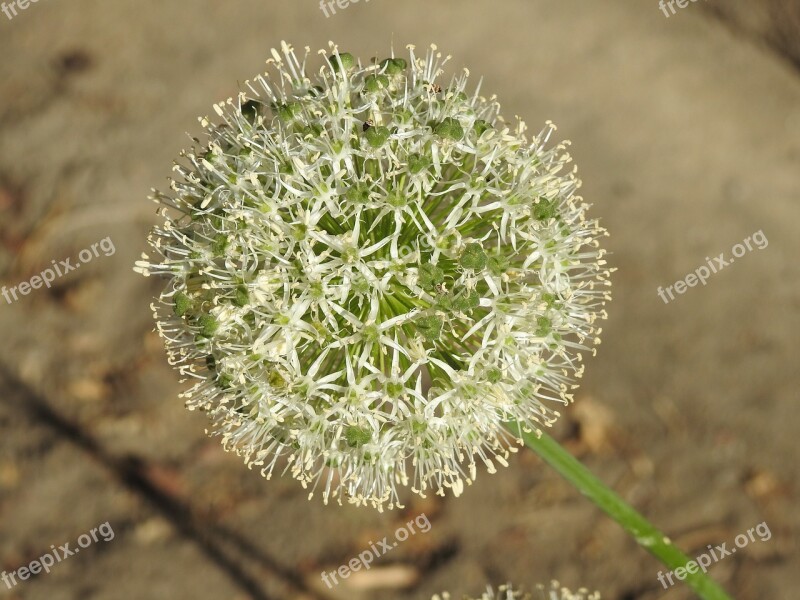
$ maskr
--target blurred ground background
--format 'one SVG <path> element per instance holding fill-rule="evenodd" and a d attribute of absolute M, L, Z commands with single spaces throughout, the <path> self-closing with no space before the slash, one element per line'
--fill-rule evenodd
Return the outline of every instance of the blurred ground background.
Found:
<path fill-rule="evenodd" d="M 485 75 L 484 89 L 499 94 L 506 116 L 521 115 L 533 130 L 550 118 L 571 141 L 587 198 L 610 231 L 615 295 L 598 357 L 588 361 L 583 387 L 555 433 L 597 473 L 694 555 L 766 521 L 773 535 L 716 564 L 710 572 L 739 600 L 792 600 L 800 594 L 798 485 L 798 337 L 799 325 L 800 12 L 796 0 L 696 2 L 667 19 L 654 0 L 363 1 L 326 19 L 314 0 L 171 0 L 41 0 L 10 21 L 0 15 L 0 282 L 10 287 L 109 235 L 117 251 L 12 304 L 0 303 L 0 569 L 11 571 L 108 520 L 116 535 L 9 591 L 0 583 L 0 597 L 27 599 L 426 599 L 436 591 L 478 594 L 486 582 L 531 584 L 555 577 L 571 587 L 587 585 L 612 600 L 691 598 L 683 585 L 664 591 L 656 579 L 660 565 L 537 459 L 524 451 L 496 475 L 482 474 L 460 499 L 410 500 L 404 512 L 388 513 L 310 502 L 293 479 L 263 480 L 204 436 L 204 417 L 183 410 L 177 374 L 169 370 L 147 306 L 161 283 L 131 272 L 156 213 L 146 198 L 151 187 L 165 187 L 172 161 L 214 102 L 237 93 L 237 83 L 261 72 L 269 48 L 286 39 L 297 47 L 323 48 L 330 38 L 363 59 L 414 43 L 423 48 L 432 42 L 455 57 L 449 68 Z M 321 585 L 319 571 L 334 569 L 423 511 L 433 527 L 398 547 L 364 577 L 353 577 L 331 592 Z M 760 229 L 770 246 L 752 253 L 666 306 L 655 293 Z"/>

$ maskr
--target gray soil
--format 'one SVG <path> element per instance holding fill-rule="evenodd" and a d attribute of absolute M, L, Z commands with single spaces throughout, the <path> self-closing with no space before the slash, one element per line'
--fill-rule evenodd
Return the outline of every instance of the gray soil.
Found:
<path fill-rule="evenodd" d="M 494 476 L 482 473 L 460 498 L 409 499 L 406 510 L 380 514 L 368 509 L 321 505 L 288 477 L 266 481 L 204 435 L 204 417 L 183 409 L 178 376 L 169 368 L 148 307 L 161 282 L 132 273 L 156 217 L 149 188 L 164 187 L 172 162 L 214 102 L 235 94 L 238 83 L 262 71 L 269 49 L 284 39 L 299 47 L 323 48 L 329 39 L 364 59 L 413 43 L 422 48 L 433 42 L 453 56 L 452 71 L 468 66 L 500 98 L 507 116 L 521 115 L 533 129 L 552 119 L 570 148 L 584 183 L 582 193 L 609 230 L 615 292 L 598 357 L 588 359 L 583 385 L 553 435 L 693 556 L 766 522 L 772 538 L 754 541 L 713 566 L 710 572 L 738 600 L 795 600 L 800 589 L 798 486 L 798 332 L 800 328 L 800 175 L 800 18 L 794 2 L 696 2 L 666 18 L 655 0 L 445 0 L 363 1 L 326 18 L 315 0 L 41 0 L 0 25 L 0 283 L 10 287 L 109 235 L 117 250 L 12 304 L 0 300 L 0 570 L 11 571 L 108 521 L 115 534 L 10 590 L 0 582 L 0 597 L 35 600 L 188 599 L 423 599 L 448 588 L 456 598 L 508 580 L 528 586 L 555 578 L 572 588 L 586 585 L 612 600 L 693 598 L 686 586 L 660 587 L 658 562 L 537 458 L 524 450 Z M 431 526 L 331 591 L 319 579 L 423 512 Z M 655 293 L 760 230 L 769 241 L 667 305 Z"/>

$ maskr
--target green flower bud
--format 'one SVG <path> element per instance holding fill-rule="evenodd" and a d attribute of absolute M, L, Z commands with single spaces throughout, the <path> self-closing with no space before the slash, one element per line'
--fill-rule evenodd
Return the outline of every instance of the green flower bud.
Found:
<path fill-rule="evenodd" d="M 479 243 L 470 243 L 465 248 L 459 260 L 461 266 L 466 269 L 481 270 L 487 267 L 488 257 Z"/>
<path fill-rule="evenodd" d="M 362 204 L 369 201 L 370 190 L 369 185 L 363 182 L 360 182 L 349 188 L 344 197 L 350 202 Z"/>
<path fill-rule="evenodd" d="M 246 285 L 241 285 L 237 287 L 234 302 L 236 306 L 242 307 L 246 306 L 249 302 L 249 293 L 248 289 Z"/>
<path fill-rule="evenodd" d="M 407 64 L 405 60 L 401 58 L 395 58 L 393 59 L 385 59 L 380 64 L 380 70 L 390 76 L 394 76 L 402 74 L 405 71 Z"/>
<path fill-rule="evenodd" d="M 480 119 L 476 120 L 473 126 L 473 129 L 479 138 L 485 131 L 487 131 L 491 127 L 489 123 L 484 120 Z"/>
<path fill-rule="evenodd" d="M 558 212 L 557 200 L 550 200 L 540 197 L 534 206 L 533 211 L 534 216 L 537 220 L 544 221 L 551 219 L 557 216 Z"/>
<path fill-rule="evenodd" d="M 458 141 L 462 140 L 465 134 L 463 128 L 458 120 L 452 117 L 447 117 L 434 127 L 434 133 L 437 135 L 449 140 Z"/>
<path fill-rule="evenodd" d="M 369 146 L 376 149 L 384 145 L 390 137 L 390 132 L 388 128 L 380 126 L 382 127 L 375 127 L 368 129 L 364 134 Z"/>
<path fill-rule="evenodd" d="M 188 295 L 182 292 L 178 292 L 174 297 L 174 311 L 177 316 L 182 317 L 191 309 L 192 302 Z"/>
<path fill-rule="evenodd" d="M 427 290 L 431 290 L 444 282 L 444 272 L 440 267 L 426 262 L 419 267 L 419 283 L 422 288 Z"/>
<path fill-rule="evenodd" d="M 408 158 L 409 171 L 413 174 L 417 174 L 429 168 L 432 164 L 432 160 L 427 156 L 419 154 L 411 154 Z"/>
<path fill-rule="evenodd" d="M 475 290 L 467 294 L 465 293 L 460 294 L 453 299 L 452 305 L 455 310 L 466 313 L 476 308 L 480 305 L 480 296 Z"/>
<path fill-rule="evenodd" d="M 356 65 L 356 61 L 353 55 L 349 53 L 340 53 L 329 56 L 329 61 L 330 61 L 334 72 L 341 72 L 342 70 L 347 71 L 351 69 Z"/>
<path fill-rule="evenodd" d="M 279 104 L 273 104 L 272 107 L 273 113 L 282 121 L 288 123 L 292 122 L 294 119 L 302 114 L 302 104 L 297 101 L 290 101 L 290 102 Z"/>
<path fill-rule="evenodd" d="M 370 93 L 376 93 L 388 87 L 389 85 L 389 79 L 384 75 L 376 75 L 374 74 L 367 77 L 364 84 L 365 90 Z"/>
<path fill-rule="evenodd" d="M 229 244 L 229 239 L 227 234 L 219 234 L 214 237 L 214 240 L 212 246 L 212 251 L 215 256 L 223 256 Z"/>
<path fill-rule="evenodd" d="M 537 319 L 537 326 L 536 335 L 542 337 L 546 336 L 551 332 L 552 323 L 550 319 L 540 315 Z"/>
<path fill-rule="evenodd" d="M 219 327 L 219 324 L 215 317 L 209 314 L 203 314 L 200 318 L 198 323 L 200 327 L 200 334 L 204 337 L 212 337 L 217 331 Z"/>
<path fill-rule="evenodd" d="M 345 429 L 345 438 L 348 446 L 355 448 L 359 448 L 368 443 L 372 439 L 372 434 L 370 430 L 365 428 L 354 426 L 350 426 Z"/>
<path fill-rule="evenodd" d="M 415 323 L 418 330 L 428 341 L 438 341 L 443 327 L 443 321 L 437 317 L 433 316 L 428 316 L 417 319 Z"/>

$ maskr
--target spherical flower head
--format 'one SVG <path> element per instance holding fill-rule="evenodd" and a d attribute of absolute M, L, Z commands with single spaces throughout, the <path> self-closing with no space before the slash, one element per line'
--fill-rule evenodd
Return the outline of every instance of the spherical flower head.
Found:
<path fill-rule="evenodd" d="M 520 590 L 513 589 L 509 586 L 502 586 L 495 592 L 490 588 L 482 595 L 478 599 L 466 598 L 463 600 L 600 600 L 601 596 L 598 592 L 591 593 L 587 590 L 582 588 L 576 592 L 572 592 L 564 587 L 554 580 L 548 588 L 539 584 L 533 593 L 526 593 Z M 435 594 L 431 600 L 454 600 L 449 593 L 445 593 L 440 596 Z"/>
<path fill-rule="evenodd" d="M 310 52 L 298 55 L 285 43 L 272 53 L 273 74 L 247 82 L 240 96 L 215 106 L 217 124 L 203 118 L 208 140 L 183 155 L 169 194 L 154 192 L 166 221 L 149 239 L 159 258 L 137 262 L 139 272 L 167 276 L 168 282 L 153 310 L 173 364 L 195 384 L 185 395 L 189 408 L 206 411 L 223 443 L 269 477 L 280 463 L 314 493 L 359 504 L 398 506 L 398 487 L 408 486 L 418 493 L 460 491 L 476 478 L 477 464 L 506 464 L 511 438 L 501 424 L 512 419 L 533 430 L 556 419 L 555 405 L 569 403 L 574 379 L 582 373 L 580 352 L 598 341 L 597 320 L 608 297 L 608 272 L 597 240 L 605 234 L 576 194 L 579 184 L 563 144 L 548 148 L 552 124 L 530 140 L 521 121 L 512 128 L 499 115 L 499 104 L 468 87 L 468 73 L 442 81 L 443 58 L 433 46 L 422 58 L 409 46 L 408 54 L 364 63 L 330 45 L 313 75 L 308 67 Z"/>

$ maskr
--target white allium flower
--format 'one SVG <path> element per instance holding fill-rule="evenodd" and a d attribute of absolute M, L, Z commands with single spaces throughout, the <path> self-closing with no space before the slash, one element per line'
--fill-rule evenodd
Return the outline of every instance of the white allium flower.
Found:
<path fill-rule="evenodd" d="M 600 600 L 601 596 L 598 592 L 591 593 L 587 590 L 583 588 L 574 593 L 563 587 L 554 580 L 548 588 L 538 585 L 533 593 L 526 593 L 520 590 L 516 590 L 508 586 L 502 586 L 495 592 L 490 588 L 482 595 L 478 598 L 472 599 L 468 597 L 463 600 Z M 448 592 L 441 595 L 434 595 L 431 600 L 454 600 Z"/>
<path fill-rule="evenodd" d="M 513 419 L 534 430 L 558 417 L 552 405 L 569 403 L 573 379 L 582 373 L 580 350 L 598 342 L 609 273 L 597 240 L 606 232 L 587 217 L 565 144 L 547 148 L 551 123 L 530 140 L 521 121 L 512 128 L 499 115 L 499 104 L 468 88 L 468 72 L 440 83 L 444 60 L 433 46 L 422 59 L 410 45 L 408 57 L 362 63 L 332 46 L 317 73 L 308 72 L 309 48 L 299 57 L 285 42 L 270 61 L 276 73 L 246 83 L 240 96 L 215 106 L 219 124 L 201 118 L 209 139 L 185 155 L 169 194 L 154 192 L 166 221 L 149 239 L 159 258 L 137 262 L 138 271 L 170 278 L 154 310 L 173 365 L 196 383 L 185 395 L 189 408 L 206 410 L 224 444 L 269 478 L 282 455 L 292 475 L 327 499 L 347 497 L 352 503 L 398 506 L 398 486 L 411 486 L 416 492 L 453 490 L 457 494 L 476 478 L 476 463 L 506 465 L 509 435 L 500 424 Z"/>

